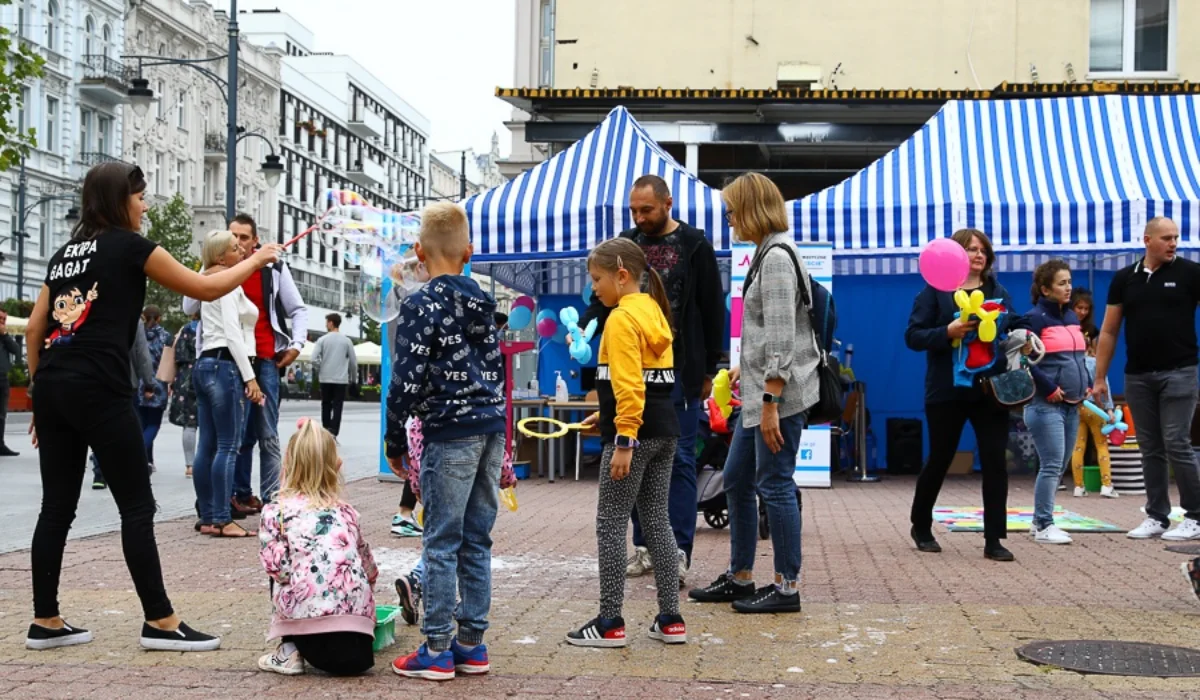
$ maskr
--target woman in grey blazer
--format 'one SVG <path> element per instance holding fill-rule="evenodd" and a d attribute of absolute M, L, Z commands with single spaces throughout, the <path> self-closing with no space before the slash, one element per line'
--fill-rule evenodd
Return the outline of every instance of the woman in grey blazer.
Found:
<path fill-rule="evenodd" d="M 732 602 L 734 610 L 745 613 L 800 612 L 798 585 L 801 562 L 801 524 L 793 475 L 807 410 L 818 402 L 819 382 L 816 372 L 819 358 L 808 316 L 801 304 L 800 284 L 811 293 L 811 284 L 791 237 L 783 197 L 773 182 L 759 173 L 749 173 L 736 178 L 722 193 L 727 217 L 738 239 L 757 246 L 744 286 L 740 362 L 731 372 L 736 382 L 740 377 L 742 408 L 723 473 L 730 519 L 731 560 L 729 570 L 707 587 L 692 590 L 688 596 L 700 602 Z M 774 552 L 775 579 L 756 590 L 752 572 L 757 541 L 757 495 L 765 501 Z"/>

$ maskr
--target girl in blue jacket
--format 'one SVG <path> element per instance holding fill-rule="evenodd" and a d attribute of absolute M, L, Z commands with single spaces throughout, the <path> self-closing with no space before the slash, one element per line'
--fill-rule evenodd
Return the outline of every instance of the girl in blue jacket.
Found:
<path fill-rule="evenodd" d="M 1055 259 L 1042 264 L 1035 270 L 1031 294 L 1035 306 L 1026 316 L 1031 331 L 1037 333 L 1045 347 L 1045 354 L 1038 364 L 1030 366 L 1037 392 L 1033 402 L 1026 406 L 1024 420 L 1033 437 L 1040 464 L 1035 486 L 1033 533 L 1036 542 L 1047 544 L 1070 544 L 1072 538 L 1054 524 L 1055 494 L 1065 465 L 1069 462 L 1079 427 L 1079 405 L 1090 395 L 1091 377 L 1086 365 L 1087 342 L 1082 333 L 1078 319 L 1070 305 L 1072 288 L 1070 267 L 1063 261 Z"/>

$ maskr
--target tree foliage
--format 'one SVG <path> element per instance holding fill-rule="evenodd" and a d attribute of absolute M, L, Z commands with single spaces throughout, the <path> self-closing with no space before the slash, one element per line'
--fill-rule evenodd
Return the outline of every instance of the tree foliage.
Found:
<path fill-rule="evenodd" d="M 151 207 L 147 214 L 150 224 L 147 238 L 157 243 L 167 252 L 184 266 L 194 269 L 199 269 L 199 261 L 194 251 L 192 228 L 192 215 L 182 196 L 177 194 L 165 204 Z M 150 280 L 147 286 L 146 305 L 157 305 L 163 314 L 162 325 L 174 334 L 188 319 L 182 309 L 182 296 Z"/>
<path fill-rule="evenodd" d="M 377 321 L 364 314 L 361 318 L 360 326 L 361 334 L 364 340 L 374 343 L 377 345 L 382 345 L 381 336 L 381 326 Z"/>
<path fill-rule="evenodd" d="M 26 124 L 26 130 L 21 133 L 16 116 L 21 107 L 21 89 L 27 81 L 41 76 L 45 59 L 36 53 L 29 44 L 21 40 L 11 29 L 0 26 L 0 172 L 6 171 L 28 154 L 29 149 L 36 144 L 35 130 Z M 10 5 L 13 0 L 0 0 L 0 6 Z"/>

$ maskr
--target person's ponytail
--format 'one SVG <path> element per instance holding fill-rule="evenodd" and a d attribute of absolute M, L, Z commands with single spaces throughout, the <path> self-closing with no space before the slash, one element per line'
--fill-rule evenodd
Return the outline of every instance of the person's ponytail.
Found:
<path fill-rule="evenodd" d="M 665 289 L 665 286 L 659 274 L 652 268 L 647 268 L 646 272 L 648 280 L 648 291 L 650 295 L 659 306 L 673 332 L 675 331 L 675 324 L 672 314 L 671 305 Z"/>

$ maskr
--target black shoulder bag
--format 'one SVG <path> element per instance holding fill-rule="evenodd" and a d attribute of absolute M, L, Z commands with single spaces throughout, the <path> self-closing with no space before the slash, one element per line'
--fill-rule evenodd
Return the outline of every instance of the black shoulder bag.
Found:
<path fill-rule="evenodd" d="M 816 334 L 817 323 L 808 288 L 805 284 L 805 278 L 795 251 L 788 245 L 776 244 L 764 250 L 747 274 L 746 288 L 748 289 L 757 272 L 757 268 L 771 248 L 779 248 L 785 250 L 791 259 L 795 268 L 799 295 L 799 306 L 804 309 L 809 319 L 813 345 L 818 357 L 816 372 L 819 383 L 819 395 L 817 403 L 807 410 L 807 421 L 810 425 L 832 423 L 840 421 L 843 411 L 843 394 L 841 378 L 830 362 L 827 354 L 821 347 Z"/>

